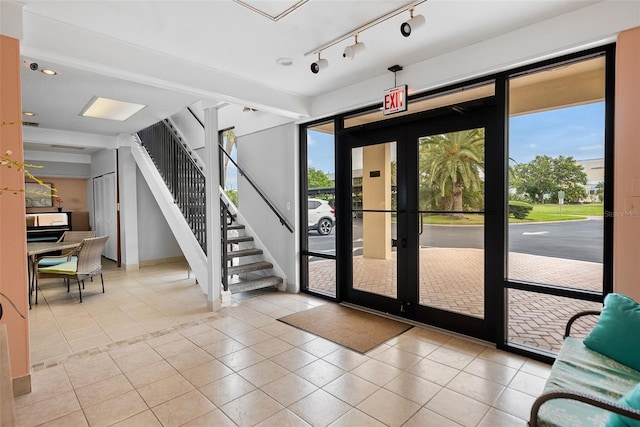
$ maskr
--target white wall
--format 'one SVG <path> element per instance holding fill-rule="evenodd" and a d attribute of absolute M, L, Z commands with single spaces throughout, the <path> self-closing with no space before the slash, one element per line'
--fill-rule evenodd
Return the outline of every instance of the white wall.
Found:
<path fill-rule="evenodd" d="M 181 257 L 183 255 L 152 194 L 143 177 L 138 171 L 136 180 L 138 219 L 138 254 L 140 262 L 156 260 L 161 260 L 165 258 Z"/>
<path fill-rule="evenodd" d="M 296 223 L 295 203 L 297 192 L 297 126 L 291 123 L 237 137 L 237 143 L 239 164 L 264 192 L 267 197 L 292 225 Z M 287 230 L 245 179 L 239 179 L 239 188 L 240 210 L 287 276 L 288 291 L 298 290 L 296 234 Z"/>

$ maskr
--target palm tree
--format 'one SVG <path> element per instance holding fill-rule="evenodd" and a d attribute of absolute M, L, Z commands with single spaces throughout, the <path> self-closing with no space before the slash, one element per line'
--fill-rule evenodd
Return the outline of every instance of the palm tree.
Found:
<path fill-rule="evenodd" d="M 448 191 L 452 200 L 451 210 L 457 212 L 463 212 L 463 192 L 464 188 L 476 190 L 483 185 L 484 157 L 484 129 L 480 128 L 436 135 L 420 138 L 420 167 L 426 179 L 424 183 L 440 191 L 441 198 L 445 198 Z M 459 213 L 451 214 L 451 218 L 462 219 L 463 215 Z"/>

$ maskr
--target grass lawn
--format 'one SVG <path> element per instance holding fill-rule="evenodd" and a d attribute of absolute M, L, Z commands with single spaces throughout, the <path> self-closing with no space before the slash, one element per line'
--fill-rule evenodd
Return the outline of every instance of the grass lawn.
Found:
<path fill-rule="evenodd" d="M 587 216 L 603 216 L 604 211 L 603 204 L 578 204 L 562 205 L 562 214 L 560 214 L 560 205 L 554 204 L 548 204 L 542 205 L 536 204 L 525 220 L 521 220 L 510 217 L 509 223 L 524 223 L 554 221 L 579 220 L 586 219 Z M 463 220 L 456 220 L 451 218 L 446 215 L 424 215 L 423 224 L 447 224 L 470 225 L 482 225 L 484 222 L 484 215 L 472 214 L 465 214 Z"/>

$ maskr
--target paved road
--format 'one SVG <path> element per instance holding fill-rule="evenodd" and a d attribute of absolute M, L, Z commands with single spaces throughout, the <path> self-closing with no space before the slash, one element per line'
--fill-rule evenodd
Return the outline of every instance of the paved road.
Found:
<path fill-rule="evenodd" d="M 509 249 L 514 252 L 592 262 L 603 262 L 603 222 L 600 218 L 594 220 L 521 224 L 512 224 L 509 228 Z M 484 228 L 480 226 L 425 226 L 423 234 L 420 239 L 421 247 L 448 247 L 483 248 L 484 236 Z M 321 236 L 312 231 L 308 233 L 311 251 L 329 254 L 335 254 L 335 231 L 327 236 Z M 361 227 L 360 223 L 354 223 L 354 251 L 359 254 L 362 246 L 360 238 L 361 234 Z M 395 224 L 391 234 L 395 237 Z"/>

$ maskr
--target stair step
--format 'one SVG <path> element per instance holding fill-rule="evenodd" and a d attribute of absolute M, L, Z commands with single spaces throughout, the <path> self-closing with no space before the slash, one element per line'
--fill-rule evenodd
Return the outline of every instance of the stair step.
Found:
<path fill-rule="evenodd" d="M 227 230 L 238 230 L 245 229 L 245 226 L 241 224 L 232 224 L 234 225 L 229 225 L 227 226 Z"/>
<path fill-rule="evenodd" d="M 234 237 L 231 237 L 227 238 L 227 243 L 232 244 L 244 242 L 249 242 L 254 240 L 255 239 L 251 236 L 238 236 Z"/>
<path fill-rule="evenodd" d="M 263 277 L 263 278 L 248 280 L 235 280 L 229 284 L 229 289 L 232 294 L 244 292 L 274 286 L 278 286 L 283 282 L 282 278 L 274 276 Z"/>
<path fill-rule="evenodd" d="M 260 249 L 256 248 L 253 248 L 249 249 L 245 249 L 241 250 L 231 251 L 227 253 L 227 258 L 228 260 L 234 258 L 249 256 L 258 255 L 260 255 L 264 252 Z"/>
<path fill-rule="evenodd" d="M 273 264 L 269 262 L 263 261 L 259 261 L 261 262 L 257 262 L 240 265 L 228 267 L 228 275 L 236 275 L 249 272 L 267 269 L 273 268 Z"/>

